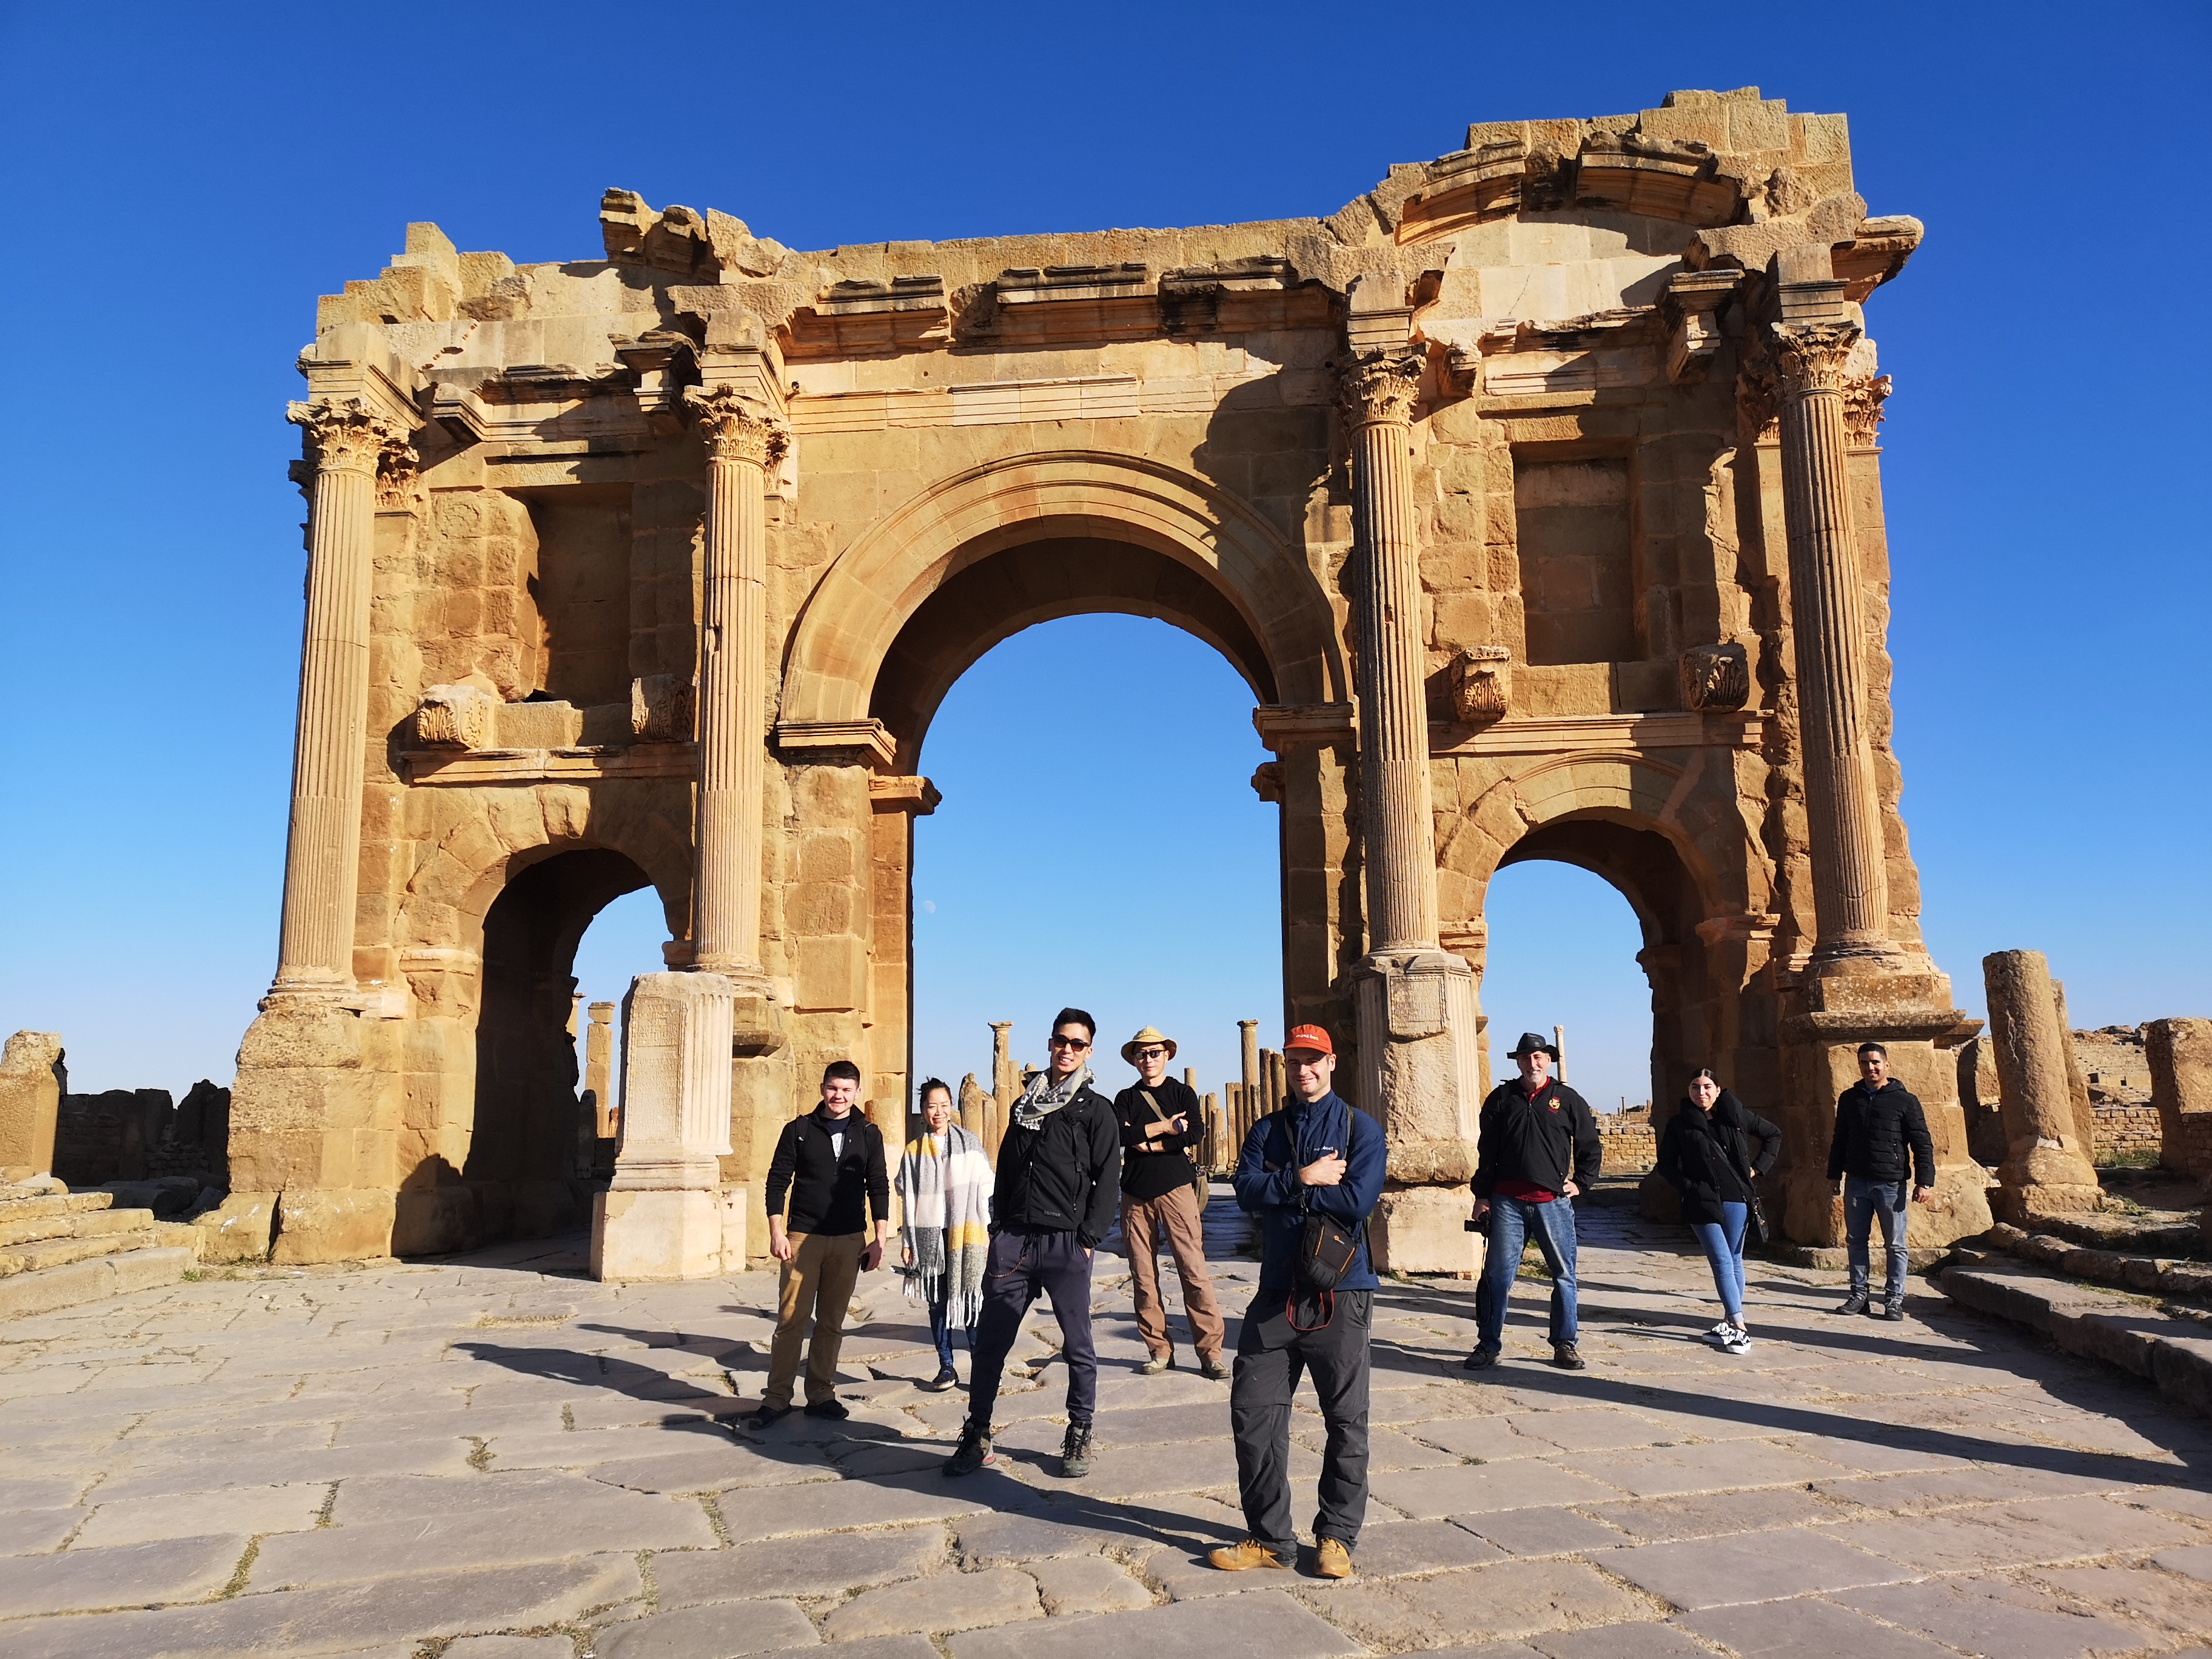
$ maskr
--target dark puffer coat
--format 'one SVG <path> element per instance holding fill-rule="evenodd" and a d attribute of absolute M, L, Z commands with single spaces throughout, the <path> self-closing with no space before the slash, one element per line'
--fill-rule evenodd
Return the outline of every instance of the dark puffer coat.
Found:
<path fill-rule="evenodd" d="M 1917 1188 L 1933 1188 L 1936 1178 L 1934 1150 L 1921 1103 L 1895 1079 L 1890 1079 L 1878 1090 L 1869 1091 L 1863 1083 L 1844 1091 L 1838 1101 L 1826 1170 L 1832 1182 L 1846 1175 L 1893 1186 L 1912 1173 Z"/>

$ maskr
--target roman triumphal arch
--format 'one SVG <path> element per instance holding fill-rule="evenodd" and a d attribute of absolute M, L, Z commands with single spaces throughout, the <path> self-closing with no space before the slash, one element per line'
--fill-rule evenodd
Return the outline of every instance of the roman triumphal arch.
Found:
<path fill-rule="evenodd" d="M 1284 1015 L 1337 1033 L 1347 1092 L 1385 1124 L 1393 1152 L 1378 1244 L 1401 1270 L 1467 1271 L 1476 1245 L 1460 1226 L 1486 1068 L 1479 1033 L 1485 887 L 1504 862 L 1564 859 L 1612 880 L 1637 909 L 1655 1001 L 1655 1100 L 1710 1062 L 1789 1130 L 1774 1197 L 1791 1237 L 1826 1243 L 1839 1231 L 1822 1163 L 1831 1107 L 1860 1040 L 1878 1036 L 1930 1109 L 1942 1173 L 1936 1238 L 1988 1224 L 1944 1050 L 1973 1032 L 1922 944 L 1889 726 L 1887 554 L 1875 432 L 1886 392 L 1863 308 L 1917 246 L 1917 221 L 1871 216 L 1853 188 L 1844 124 L 1742 89 L 1606 119 L 1490 123 L 1323 219 L 791 251 L 720 213 L 603 198 L 603 258 L 520 267 L 416 224 L 389 268 L 323 300 L 303 368 L 307 610 L 279 967 L 241 1051 L 231 1121 L 232 1233 L 295 1261 L 436 1250 L 598 1214 L 608 1272 L 701 1271 L 718 1261 L 738 1199 L 827 1059 L 858 1060 L 872 1112 L 899 1127 L 908 1102 L 911 823 L 937 800 L 917 757 L 945 690 L 992 643 L 1038 621 L 1095 609 L 1164 617 L 1212 642 L 1244 676 L 1270 760 L 1252 781 L 1282 811 Z M 665 969 L 633 988 L 623 1139 L 610 1188 L 576 1132 L 568 975 L 577 936 L 611 896 L 650 884 L 669 918 Z"/>

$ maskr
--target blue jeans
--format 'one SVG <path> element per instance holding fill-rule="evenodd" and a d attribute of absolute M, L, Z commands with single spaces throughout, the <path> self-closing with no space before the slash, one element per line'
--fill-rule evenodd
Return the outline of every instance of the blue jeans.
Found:
<path fill-rule="evenodd" d="M 949 1298 L 941 1298 L 928 1304 L 928 1316 L 931 1332 L 942 1370 L 948 1372 L 954 1369 L 952 1332 L 948 1316 Z M 972 1357 L 975 1342 L 975 1326 L 971 1324 L 966 1328 L 967 1342 Z"/>
<path fill-rule="evenodd" d="M 1575 1220 L 1571 1200 L 1563 1198 L 1540 1203 L 1498 1195 L 1490 1200 L 1487 1255 L 1483 1277 L 1483 1293 L 1478 1296 L 1479 1348 L 1494 1352 L 1501 1346 L 1503 1324 L 1509 1295 L 1517 1275 L 1525 1243 L 1534 1238 L 1553 1279 L 1549 1307 L 1549 1338 L 1554 1346 L 1577 1340 Z"/>
<path fill-rule="evenodd" d="M 1721 1203 L 1722 1221 L 1691 1223 L 1692 1230 L 1705 1252 L 1728 1323 L 1741 1328 L 1744 1285 L 1743 1250 L 1747 1219 L 1747 1205 L 1736 1202 Z"/>
<path fill-rule="evenodd" d="M 1864 1293 L 1869 1287 L 1871 1224 L 1879 1219 L 1886 1246 L 1887 1267 L 1886 1303 L 1902 1302 L 1909 1265 L 1907 1239 L 1909 1182 L 1880 1182 L 1847 1175 L 1844 1183 L 1847 1259 L 1851 1293 Z"/>

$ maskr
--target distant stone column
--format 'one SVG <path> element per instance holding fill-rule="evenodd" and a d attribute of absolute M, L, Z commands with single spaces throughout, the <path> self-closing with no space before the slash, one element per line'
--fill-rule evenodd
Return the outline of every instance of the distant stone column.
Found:
<path fill-rule="evenodd" d="M 1774 325 L 1773 337 L 1781 377 L 1779 417 L 1784 514 L 1816 928 L 1814 961 L 1897 955 L 1889 938 L 1883 836 L 1867 731 L 1860 574 L 1850 510 L 1844 388 L 1844 368 L 1861 331 L 1847 321 Z"/>
<path fill-rule="evenodd" d="M 990 1108 L 988 1129 L 985 1138 L 987 1150 L 995 1161 L 1010 1113 L 1022 1090 L 1019 1068 L 1012 1057 L 1010 1038 L 1012 1022 L 993 1022 L 988 1024 L 993 1034 L 993 1097 Z"/>
<path fill-rule="evenodd" d="M 754 987 L 763 980 L 759 946 L 765 775 L 766 582 L 765 469 L 780 461 L 788 441 L 783 428 L 727 388 L 694 389 L 685 394 L 708 451 L 708 494 L 697 722 L 699 754 L 694 920 L 695 966 Z"/>
<path fill-rule="evenodd" d="M 2212 1173 L 2212 1018 L 2171 1018 L 2149 1021 L 2144 1031 L 2153 1103 L 2160 1118 L 2163 1165 L 2169 1169 L 2203 1179 Z M 2212 1206 L 2207 1206 L 2206 1232 L 2212 1237 Z"/>
<path fill-rule="evenodd" d="M 1990 1032 L 1999 1075 L 2007 1154 L 1997 1172 L 2001 1186 L 1997 1206 L 2006 1219 L 2019 1223 L 2035 1212 L 2079 1212 L 2100 1207 L 2102 1191 L 2075 1128 L 2067 1064 L 2047 963 L 2041 952 L 2023 950 L 1993 953 L 1984 959 Z"/>
<path fill-rule="evenodd" d="M 2077 1136 L 2085 1157 L 2094 1165 L 2097 1143 L 2097 1120 L 2087 1083 L 2071 1028 L 2064 985 L 2054 978 L 2052 983 L 2057 1020 L 2066 1060 L 2072 1115 Z"/>
<path fill-rule="evenodd" d="M 9 1036 L 0 1054 L 0 1180 L 13 1181 L 52 1175 L 59 1106 L 63 1091 L 63 1044 L 58 1034 L 23 1030 Z"/>
<path fill-rule="evenodd" d="M 591 1003 L 586 1039 L 586 1087 L 594 1094 L 597 1120 L 595 1126 L 597 1139 L 610 1139 L 615 1133 L 615 1108 L 611 1091 L 614 1003 Z"/>
<path fill-rule="evenodd" d="M 1260 1049 L 1257 1034 L 1259 1022 L 1255 1020 L 1239 1020 L 1240 1085 L 1249 1089 L 1257 1085 L 1260 1080 L 1259 1064 Z"/>
<path fill-rule="evenodd" d="M 593 1279 L 649 1280 L 702 1278 L 724 1273 L 727 1224 L 721 1192 L 720 1159 L 731 1152 L 732 986 L 726 977 L 705 973 L 665 973 L 637 976 L 625 1001 L 625 1070 L 621 1139 L 609 1188 L 595 1196 L 589 1261 Z"/>
<path fill-rule="evenodd" d="M 271 995 L 343 995 L 355 988 L 352 959 L 369 683 L 369 639 L 378 472 L 412 472 L 414 459 L 402 428 L 356 398 L 323 398 L 288 405 L 288 420 L 305 428 L 314 467 L 310 515 L 307 597 L 278 965 Z"/>

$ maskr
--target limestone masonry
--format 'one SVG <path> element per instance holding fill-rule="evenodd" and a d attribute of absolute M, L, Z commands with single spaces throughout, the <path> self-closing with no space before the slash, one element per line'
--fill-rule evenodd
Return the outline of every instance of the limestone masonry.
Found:
<path fill-rule="evenodd" d="M 1401 1270 L 1468 1271 L 1475 1244 L 1460 1227 L 1486 1065 L 1480 1001 L 1485 885 L 1501 864 L 1559 859 L 1611 879 L 1641 917 L 1656 1018 L 1650 1098 L 1668 1110 L 1692 1066 L 1711 1063 L 1788 1130 L 1776 1220 L 1796 1241 L 1834 1243 L 1840 1218 L 1822 1166 L 1832 1102 L 1870 1036 L 1929 1107 L 1942 1175 L 1928 1244 L 1990 1225 L 1951 1052 L 1977 1033 L 1923 947 L 1890 732 L 1887 558 L 1876 431 L 1888 390 L 1862 309 L 1921 241 L 1917 221 L 1871 215 L 1854 189 L 1845 122 L 1743 91 L 1686 92 L 1620 118 L 1476 125 L 1459 151 L 1404 166 L 1326 218 L 791 251 L 725 215 L 605 194 L 593 258 L 521 267 L 417 223 L 386 270 L 324 299 L 301 368 L 308 599 L 279 966 L 242 1049 L 231 1108 L 224 1235 L 292 1262 L 415 1254 L 578 1225 L 590 1208 L 607 1072 L 580 1112 L 572 954 L 601 905 L 649 884 L 667 915 L 666 969 L 633 988 L 630 1026 L 664 1033 L 623 1113 L 651 1110 L 651 1156 L 624 1135 L 602 1218 L 664 1218 L 605 1249 L 643 1273 L 712 1271 L 746 1233 L 726 1194 L 759 1182 L 775 1130 L 832 1057 L 860 1063 L 871 1112 L 897 1129 L 908 1099 L 912 820 L 936 805 L 921 755 L 939 699 L 982 651 L 1032 623 L 1102 609 L 1166 619 L 1216 646 L 1246 678 L 1270 762 L 1254 784 L 1281 811 L 1285 1021 L 1335 1032 L 1348 1094 L 1386 1124 L 1393 1154 L 1376 1244 Z M 2050 1022 L 2038 1017 L 2007 1052 L 2039 1091 L 2022 1134 L 2057 1124 Z"/>

